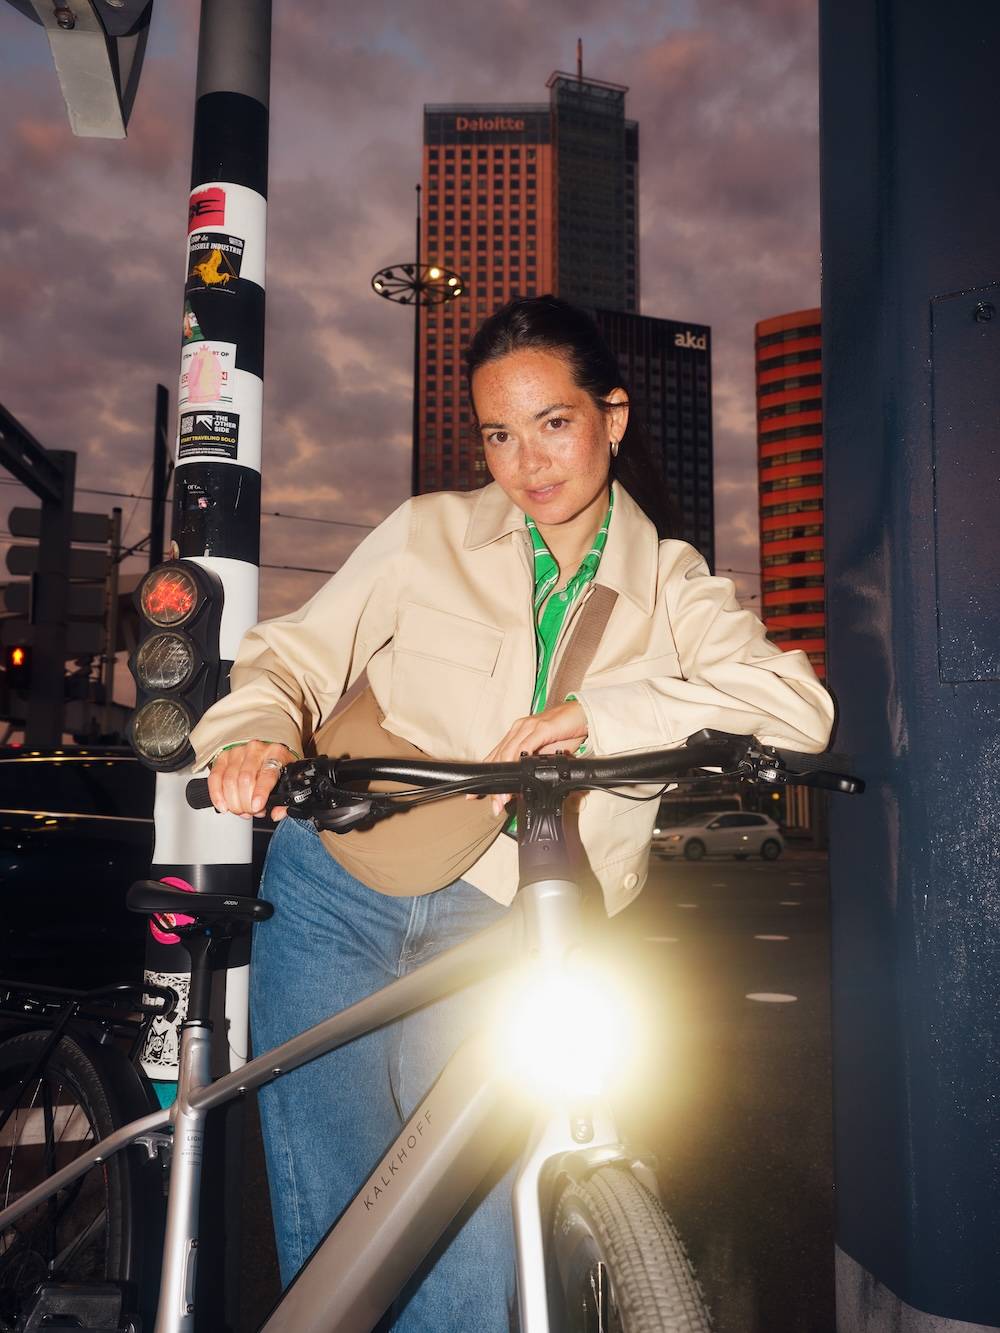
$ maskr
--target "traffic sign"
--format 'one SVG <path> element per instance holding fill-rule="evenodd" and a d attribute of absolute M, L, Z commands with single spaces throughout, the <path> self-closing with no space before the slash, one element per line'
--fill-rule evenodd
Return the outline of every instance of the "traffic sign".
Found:
<path fill-rule="evenodd" d="M 110 541 L 112 520 L 107 514 L 74 511 L 71 516 L 70 538 L 71 542 L 98 544 L 106 544 Z M 13 536 L 25 538 L 36 538 L 40 536 L 41 524 L 41 510 L 37 508 L 14 507 L 9 514 L 9 530 Z"/>
<path fill-rule="evenodd" d="M 69 622 L 66 627 L 66 658 L 98 654 L 103 652 L 105 644 L 105 627 L 99 622 Z M 9 618 L 0 621 L 0 639 L 4 645 L 34 645 L 35 628 L 26 621 L 18 618 Z"/>
<path fill-rule="evenodd" d="M 87 549 L 69 549 L 67 574 L 69 578 L 96 582 L 106 578 L 110 565 L 110 555 L 104 551 Z M 22 576 L 38 572 L 39 548 L 35 546 L 13 546 L 8 549 L 6 560 L 8 571 L 12 574 Z"/>
<path fill-rule="evenodd" d="M 70 584 L 67 591 L 67 615 L 73 619 L 104 619 L 106 607 L 106 592 L 104 584 Z M 32 581 L 7 584 L 4 590 L 4 601 L 7 611 L 33 619 L 32 594 Z"/>

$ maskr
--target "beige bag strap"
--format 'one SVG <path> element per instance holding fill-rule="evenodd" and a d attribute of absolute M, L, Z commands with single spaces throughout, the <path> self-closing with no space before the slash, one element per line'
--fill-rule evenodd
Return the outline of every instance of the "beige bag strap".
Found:
<path fill-rule="evenodd" d="M 554 679 L 547 692 L 547 700 L 551 703 L 562 702 L 567 694 L 574 693 L 580 688 L 602 638 L 618 596 L 616 591 L 602 584 L 594 584 L 590 595 L 580 611 L 576 624 L 572 629 Z"/>

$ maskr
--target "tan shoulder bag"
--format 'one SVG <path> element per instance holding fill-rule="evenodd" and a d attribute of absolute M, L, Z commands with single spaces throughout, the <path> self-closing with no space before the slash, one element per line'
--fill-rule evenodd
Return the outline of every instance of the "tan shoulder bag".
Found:
<path fill-rule="evenodd" d="M 415 807 L 367 829 L 340 834 L 323 830 L 320 835 L 328 853 L 349 872 L 374 890 L 393 896 L 411 896 L 430 892 L 456 881 L 487 850 L 509 818 L 509 811 L 494 816 L 488 799 L 469 801 L 461 794 Z M 338 703 L 330 717 L 313 736 L 314 753 L 336 758 L 355 757 L 428 758 L 425 751 L 382 727 L 384 716 L 363 673 Z M 573 627 L 548 697 L 559 700 L 581 687 L 618 595 L 605 585 L 595 584 Z M 371 790 L 399 790 L 408 784 L 374 783 Z"/>

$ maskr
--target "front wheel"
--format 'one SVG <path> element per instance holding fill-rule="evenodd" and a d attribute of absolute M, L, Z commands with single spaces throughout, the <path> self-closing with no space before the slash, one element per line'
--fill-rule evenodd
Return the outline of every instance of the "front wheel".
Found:
<path fill-rule="evenodd" d="M 706 849 L 704 843 L 696 839 L 692 839 L 685 844 L 684 851 L 685 858 L 691 861 L 696 861 L 700 860 L 706 855 Z"/>
<path fill-rule="evenodd" d="M 711 1324 L 698 1283 L 673 1226 L 655 1198 L 626 1170 L 612 1165 L 599 1168 L 584 1181 L 567 1183 L 558 1199 L 553 1217 L 552 1248 L 556 1327 L 560 1333 L 710 1333 Z"/>
<path fill-rule="evenodd" d="M 781 854 L 781 847 L 779 843 L 772 839 L 768 839 L 763 844 L 761 848 L 761 854 L 762 858 L 768 861 L 775 861 Z"/>

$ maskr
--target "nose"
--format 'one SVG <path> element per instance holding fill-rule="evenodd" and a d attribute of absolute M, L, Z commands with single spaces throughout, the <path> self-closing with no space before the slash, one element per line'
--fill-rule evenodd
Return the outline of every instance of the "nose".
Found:
<path fill-rule="evenodd" d="M 532 477 L 548 468 L 551 462 L 551 456 L 543 441 L 536 438 L 530 438 L 524 442 L 521 457 L 522 465 L 525 473 Z"/>

